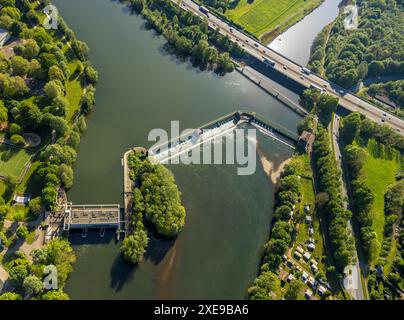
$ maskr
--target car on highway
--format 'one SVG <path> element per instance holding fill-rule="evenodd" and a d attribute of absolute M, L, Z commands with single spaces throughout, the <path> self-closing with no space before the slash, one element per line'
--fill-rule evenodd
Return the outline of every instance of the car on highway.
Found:
<path fill-rule="evenodd" d="M 283 65 L 283 69 L 286 70 L 287 70 L 287 66 Z"/>
<path fill-rule="evenodd" d="M 228 30 L 232 33 L 233 33 L 233 29 L 231 28 Z"/>
<path fill-rule="evenodd" d="M 258 48 L 260 46 L 256 43 L 254 43 L 254 46 Z"/>
<path fill-rule="evenodd" d="M 300 76 L 300 79 L 303 80 L 305 79 L 304 76 Z"/>

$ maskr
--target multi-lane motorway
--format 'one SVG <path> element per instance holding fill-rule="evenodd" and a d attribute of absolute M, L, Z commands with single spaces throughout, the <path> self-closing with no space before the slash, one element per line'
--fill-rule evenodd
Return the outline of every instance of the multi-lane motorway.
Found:
<path fill-rule="evenodd" d="M 313 85 L 321 89 L 327 93 L 338 97 L 340 106 L 352 112 L 359 112 L 368 118 L 380 124 L 386 124 L 390 126 L 400 134 L 404 136 L 404 121 L 395 116 L 384 111 L 361 99 L 353 94 L 349 93 L 319 76 L 312 73 L 306 74 L 302 72 L 302 66 L 299 65 L 273 50 L 261 44 L 254 39 L 232 27 L 226 22 L 211 13 L 205 14 L 199 10 L 199 5 L 190 0 L 171 0 L 180 5 L 184 10 L 188 10 L 202 17 L 207 17 L 210 27 L 214 28 L 218 28 L 221 34 L 226 35 L 233 41 L 239 43 L 247 53 L 259 60 L 264 62 L 265 59 L 269 59 L 276 63 L 273 68 L 287 77 L 308 88 Z"/>

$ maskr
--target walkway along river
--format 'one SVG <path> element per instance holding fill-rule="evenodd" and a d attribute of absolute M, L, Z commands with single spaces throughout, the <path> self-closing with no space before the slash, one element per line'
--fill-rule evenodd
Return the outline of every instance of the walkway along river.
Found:
<path fill-rule="evenodd" d="M 171 120 L 179 120 L 182 129 L 195 127 L 236 109 L 252 110 L 291 130 L 295 131 L 300 117 L 236 72 L 222 77 L 193 68 L 189 63 L 179 61 L 162 50 L 164 39 L 144 29 L 144 21 L 139 17 L 130 15 L 119 2 L 105 0 L 54 0 L 64 18 L 91 49 L 91 58 L 100 74 L 100 81 L 97 87 L 97 108 L 89 120 L 88 130 L 81 143 L 75 170 L 75 184 L 67 197 L 75 203 L 122 203 L 122 177 L 121 157 L 124 152 L 135 145 L 150 146 L 146 136 L 152 128 L 169 129 Z M 101 238 L 98 233 L 90 233 L 84 240 L 80 233 L 69 236 L 79 257 L 65 289 L 73 299 L 218 298 L 243 298 L 248 287 L 256 274 L 263 244 L 267 238 L 273 203 L 274 185 L 267 173 L 274 175 L 291 154 L 291 149 L 258 134 L 259 151 L 267 157 L 266 172 L 259 166 L 253 176 L 237 176 L 235 167 L 222 165 L 198 166 L 171 166 L 182 193 L 182 198 L 187 210 L 186 227 L 175 241 L 169 241 L 151 236 L 149 248 L 145 261 L 135 268 L 129 267 L 122 262 L 114 233 Z"/>

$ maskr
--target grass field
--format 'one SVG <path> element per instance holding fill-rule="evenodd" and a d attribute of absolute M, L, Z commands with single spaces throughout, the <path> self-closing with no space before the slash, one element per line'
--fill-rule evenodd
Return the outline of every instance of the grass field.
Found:
<path fill-rule="evenodd" d="M 373 219 L 373 223 L 378 239 L 379 243 L 383 243 L 384 215 L 384 195 L 390 185 L 391 185 L 395 182 L 395 178 L 401 167 L 401 160 L 397 151 L 388 149 L 383 145 L 378 143 L 373 140 L 369 140 L 364 147 L 368 154 L 368 156 L 363 166 L 361 174 L 374 194 L 374 201 L 371 214 Z"/>
<path fill-rule="evenodd" d="M 240 0 L 237 6 L 233 9 L 227 11 L 226 14 L 228 18 L 241 25 L 247 30 L 256 36 L 261 37 L 265 34 L 273 31 L 276 29 L 279 33 L 294 24 L 319 5 L 323 0 L 256 0 L 252 3 L 248 3 L 247 0 Z"/>
<path fill-rule="evenodd" d="M 80 82 L 81 80 L 81 75 L 77 73 L 76 69 L 77 67 L 77 62 L 73 62 L 68 65 L 71 75 L 69 79 L 66 83 L 66 97 L 70 104 L 66 119 L 70 120 L 76 113 L 80 106 L 80 101 L 82 96 L 83 90 Z"/>
<path fill-rule="evenodd" d="M 18 179 L 20 178 L 26 165 L 28 164 L 32 156 L 33 152 L 22 149 L 12 147 L 2 144 L 0 147 L 0 175 L 6 175 L 8 174 Z"/>

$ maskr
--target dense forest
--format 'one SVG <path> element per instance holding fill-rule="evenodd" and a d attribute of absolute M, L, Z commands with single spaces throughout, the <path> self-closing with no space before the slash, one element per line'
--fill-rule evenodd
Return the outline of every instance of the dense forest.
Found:
<path fill-rule="evenodd" d="M 357 0 L 359 11 L 359 24 L 357 29 L 348 30 L 343 26 L 347 14 L 341 13 L 332 26 L 326 26 L 313 43 L 309 65 L 312 70 L 318 73 L 323 73 L 329 79 L 345 88 L 356 87 L 363 79 L 369 79 L 378 82 L 391 78 L 404 78 L 404 33 L 403 29 L 404 9 L 402 1 L 392 0 Z M 380 85 L 371 89 L 368 93 L 373 96 L 376 91 L 386 95 L 400 107 L 404 108 L 404 90 L 402 81 L 394 81 L 387 85 Z"/>
<path fill-rule="evenodd" d="M 124 240 L 121 249 L 124 259 L 133 263 L 137 263 L 142 260 L 148 244 L 148 239 L 147 232 L 143 223 L 144 219 L 155 227 L 158 234 L 167 237 L 174 237 L 180 232 L 185 223 L 185 209 L 181 203 L 180 193 L 175 183 L 172 173 L 162 165 L 158 164 L 151 164 L 145 153 L 134 151 L 128 157 L 128 165 L 130 169 L 130 178 L 134 181 L 136 186 L 133 192 L 133 212 L 130 221 L 130 232 Z"/>
<path fill-rule="evenodd" d="M 39 161 L 39 165 L 27 183 L 38 187 L 33 190 L 43 190 L 35 195 L 41 196 L 41 201 L 45 208 L 54 210 L 57 190 L 60 185 L 69 188 L 73 186 L 73 171 L 72 166 L 76 159 L 76 148 L 80 141 L 80 136 L 86 127 L 85 120 L 82 114 L 88 113 L 95 104 L 93 85 L 97 82 L 97 73 L 90 64 L 87 57 L 88 49 L 86 44 L 76 39 L 73 32 L 59 16 L 59 30 L 45 30 L 39 23 L 43 14 L 41 10 L 50 1 L 1 0 L 0 27 L 10 32 L 12 36 L 22 40 L 13 49 L 13 55 L 9 59 L 0 51 L 0 119 L 5 137 L 17 146 L 24 146 L 23 133 L 36 133 L 49 143 L 35 160 Z M 7 189 L 4 195 L 8 201 L 18 183 L 14 177 L 5 177 Z M 80 102 L 73 101 L 67 91 L 67 85 L 74 82 L 78 84 L 78 95 L 82 94 Z"/>

